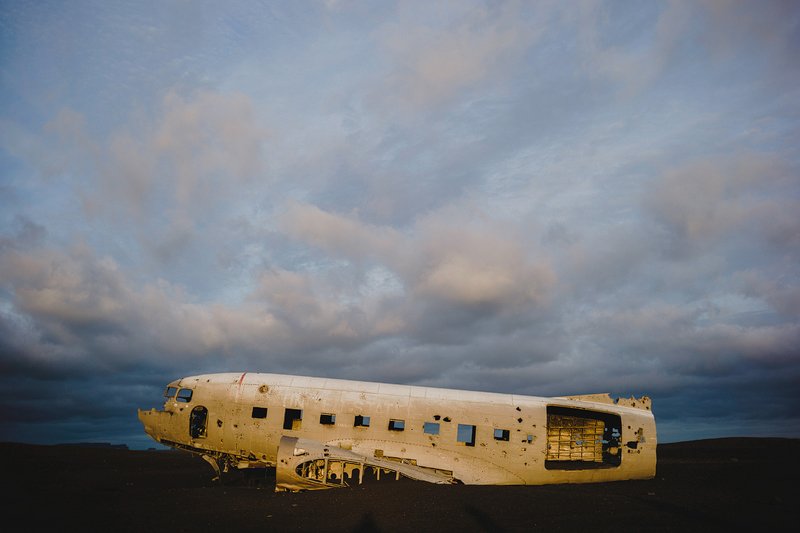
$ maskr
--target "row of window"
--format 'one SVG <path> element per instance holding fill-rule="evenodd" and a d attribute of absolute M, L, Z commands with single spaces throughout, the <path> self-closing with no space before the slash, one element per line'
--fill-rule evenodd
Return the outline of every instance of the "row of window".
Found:
<path fill-rule="evenodd" d="M 457 435 L 457 441 L 463 443 L 467 446 L 474 446 L 476 439 L 476 425 L 458 424 Z M 302 419 L 302 410 L 287 408 L 285 410 L 283 428 L 287 430 L 299 430 Z M 440 435 L 440 422 L 424 422 L 423 427 L 424 434 Z M 405 421 L 400 419 L 390 419 L 388 423 L 388 431 L 405 431 Z M 494 440 L 501 441 L 510 441 L 510 429 L 494 429 Z M 363 415 L 355 415 L 353 427 L 370 427 L 370 417 Z M 334 425 L 336 421 L 336 415 L 331 413 L 321 413 L 319 423 L 323 425 Z M 267 417 L 268 407 L 253 407 L 251 416 L 255 419 L 263 419 Z M 527 440 L 531 441 L 533 437 L 529 436 Z M 449 422 L 449 418 L 444 419 Z"/>
<path fill-rule="evenodd" d="M 302 409 L 285 408 L 283 429 L 290 430 L 299 430 L 302 419 Z M 457 441 L 463 443 L 467 446 L 474 446 L 476 437 L 476 425 L 458 424 L 457 435 Z M 169 399 L 174 397 L 177 401 L 187 403 L 192 400 L 192 389 L 172 387 L 167 387 L 164 396 Z M 423 433 L 433 435 L 440 435 L 440 422 L 424 422 L 423 427 Z M 510 441 L 510 429 L 494 429 L 493 440 L 502 441 Z M 393 431 L 405 431 L 405 421 L 400 419 L 389 419 L 388 430 Z M 255 419 L 266 419 L 268 411 L 267 407 L 253 406 L 251 416 Z M 336 425 L 336 415 L 332 413 L 321 413 L 319 423 L 323 425 Z M 363 415 L 355 415 L 353 427 L 370 427 L 370 417 Z M 532 436 L 528 435 L 526 441 L 531 442 Z M 450 422 L 450 418 L 445 416 L 444 421 Z M 440 417 L 437 414 L 434 419 L 439 421 Z"/>

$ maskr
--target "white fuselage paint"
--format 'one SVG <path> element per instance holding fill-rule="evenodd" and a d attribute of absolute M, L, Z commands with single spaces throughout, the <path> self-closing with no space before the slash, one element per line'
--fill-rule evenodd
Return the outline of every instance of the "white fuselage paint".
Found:
<path fill-rule="evenodd" d="M 168 386 L 192 390 L 191 402 L 178 402 L 174 396 L 166 400 L 163 411 L 140 411 L 139 416 L 148 434 L 164 444 L 225 459 L 242 467 L 274 466 L 281 436 L 300 437 L 339 447 L 369 457 L 392 457 L 413 460 L 418 466 L 452 471 L 453 477 L 467 484 L 528 484 L 577 483 L 652 478 L 655 474 L 657 440 L 655 422 L 648 399 L 612 401 L 607 395 L 590 395 L 579 399 L 538 397 L 262 373 L 226 373 L 185 377 Z M 615 415 L 621 417 L 620 465 L 603 468 L 549 469 L 545 466 L 548 442 L 548 405 Z M 206 435 L 191 439 L 189 432 L 189 414 L 198 405 L 208 410 Z M 476 425 L 474 446 L 467 446 L 457 440 L 458 424 Z M 302 419 L 296 429 L 284 429 L 284 413 L 286 408 L 302 410 Z M 439 423 L 439 435 L 424 433 L 425 422 Z M 353 427 L 357 415 L 370 417 L 370 427 Z M 404 431 L 389 430 L 390 419 L 404 420 Z M 267 408 L 267 418 L 252 418 L 253 407 Z M 509 430 L 509 441 L 495 439 L 495 429 Z M 319 423 L 321 414 L 335 414 L 335 424 Z"/>

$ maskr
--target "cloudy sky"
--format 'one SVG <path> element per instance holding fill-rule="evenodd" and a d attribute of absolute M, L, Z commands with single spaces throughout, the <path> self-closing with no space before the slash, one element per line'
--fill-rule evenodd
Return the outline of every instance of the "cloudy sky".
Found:
<path fill-rule="evenodd" d="M 735 435 L 800 436 L 800 7 L 790 1 L 564 2 L 399 1 L 220 2 L 156 1 L 2 2 L 0 11 L 0 439 L 44 443 L 94 441 L 150 446 L 136 418 L 136 408 L 159 405 L 164 384 L 181 376 L 220 371 L 275 372 L 548 396 L 599 392 L 651 395 L 662 442 Z"/>

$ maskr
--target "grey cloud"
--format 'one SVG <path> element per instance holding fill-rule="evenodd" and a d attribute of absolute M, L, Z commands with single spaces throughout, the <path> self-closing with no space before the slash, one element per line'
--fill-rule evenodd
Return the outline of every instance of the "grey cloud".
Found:
<path fill-rule="evenodd" d="M 138 287 L 132 283 L 113 260 L 96 256 L 85 248 L 77 247 L 68 254 L 46 250 L 4 253 L 1 257 L 0 282 L 10 296 L 10 302 L 18 324 L 32 324 L 33 347 L 38 344 L 41 357 L 59 365 L 82 365 L 88 362 L 104 367 L 124 367 L 144 358 L 155 365 L 166 353 L 178 360 L 195 359 L 202 360 L 211 356 L 240 351 L 251 354 L 286 344 L 285 327 L 264 308 L 252 305 L 235 308 L 217 304 L 197 304 L 180 288 L 163 281 Z"/>
<path fill-rule="evenodd" d="M 690 16 L 686 5 L 678 2 L 671 2 L 658 14 L 653 13 L 656 9 L 641 10 L 635 15 L 640 18 L 647 18 L 632 26 L 641 29 L 648 28 L 654 30 L 646 39 L 647 44 L 633 47 L 627 47 L 602 42 L 612 33 L 608 28 L 614 28 L 633 42 L 639 35 L 630 35 L 630 27 L 622 24 L 627 11 L 622 5 L 610 6 L 597 2 L 582 2 L 576 10 L 568 10 L 564 15 L 567 21 L 577 25 L 579 40 L 584 57 L 584 68 L 590 75 L 612 80 L 621 86 L 624 95 L 629 96 L 635 95 L 654 82 L 668 63 Z"/>
<path fill-rule="evenodd" d="M 624 98 L 634 97 L 667 75 L 677 65 L 702 60 L 720 72 L 739 67 L 746 57 L 758 71 L 779 77 L 796 78 L 797 68 L 790 58 L 797 54 L 796 30 L 798 18 L 797 10 L 781 0 L 764 1 L 755 14 L 750 3 L 745 1 L 724 2 L 706 0 L 695 3 L 672 1 L 659 5 L 653 4 L 632 14 L 625 5 L 599 2 L 584 2 L 576 9 L 563 11 L 562 16 L 566 22 L 577 27 L 584 71 L 590 76 L 608 80 L 618 85 Z M 703 76 L 715 76 L 713 72 L 704 72 Z M 609 35 L 620 36 L 613 40 Z"/>
<path fill-rule="evenodd" d="M 735 375 L 753 368 L 784 367 L 790 369 L 796 366 L 800 341 L 800 329 L 796 323 L 772 325 L 726 323 L 724 318 L 710 319 L 703 309 L 662 304 L 622 310 L 618 309 L 595 313 L 587 318 L 585 327 L 580 331 L 595 343 L 602 354 L 608 354 L 610 366 L 619 370 L 651 367 L 667 374 L 706 376 Z"/>
<path fill-rule="evenodd" d="M 557 246 L 562 245 L 570 245 L 575 243 L 579 237 L 570 231 L 564 223 L 560 221 L 550 221 L 542 237 L 542 242 L 547 245 Z"/>
<path fill-rule="evenodd" d="M 733 282 L 745 296 L 765 302 L 777 313 L 783 317 L 797 319 L 800 315 L 800 287 L 793 285 L 786 279 L 768 277 L 753 270 L 738 272 Z"/>
<path fill-rule="evenodd" d="M 16 214 L 14 217 L 11 225 L 12 235 L 8 237 L 0 236 L 0 252 L 3 252 L 4 248 L 27 248 L 39 246 L 43 243 L 47 235 L 47 231 L 45 227 L 37 223 L 24 215 Z"/>
<path fill-rule="evenodd" d="M 36 251 L 29 253 L 8 253 L 2 257 L 3 272 L 0 281 L 13 290 L 17 307 L 23 312 L 36 315 L 45 323 L 50 324 L 49 333 L 66 343 L 77 338 L 90 325 L 98 331 L 113 331 L 113 324 L 125 321 L 111 319 L 122 311 L 121 304 L 131 295 L 122 280 L 115 263 L 109 259 L 92 261 L 88 250 L 78 245 L 69 256 L 54 252 Z"/>
<path fill-rule="evenodd" d="M 600 232 L 601 236 L 590 230 L 578 240 L 553 251 L 555 267 L 560 274 L 560 286 L 561 296 L 570 296 L 585 302 L 610 294 L 630 284 L 632 279 L 638 279 L 652 258 L 653 246 L 649 241 L 651 237 L 643 228 L 631 228 L 626 226 L 617 228 L 612 232 Z"/>
<path fill-rule="evenodd" d="M 706 0 L 700 3 L 708 15 L 710 26 L 704 36 L 713 53 L 730 60 L 746 46 L 764 51 L 771 68 L 786 68 L 797 71 L 797 65 L 792 59 L 796 54 L 798 48 L 797 33 L 797 24 L 800 17 L 796 8 L 792 3 L 782 0 L 770 0 L 763 2 L 758 10 L 751 10 L 752 6 L 745 0 L 722 2 L 711 0 Z"/>
<path fill-rule="evenodd" d="M 777 234 L 796 235 L 800 228 L 793 214 L 800 206 L 796 198 L 784 195 L 790 183 L 787 179 L 787 166 L 779 160 L 759 154 L 711 157 L 679 166 L 665 172 L 649 191 L 645 200 L 646 207 L 670 232 L 675 252 L 695 252 L 736 232 L 750 236 L 748 240 L 770 237 L 783 245 Z"/>
<path fill-rule="evenodd" d="M 179 286 L 163 281 L 138 285 L 110 258 L 97 256 L 85 247 L 77 246 L 67 253 L 45 249 L 7 251 L 0 258 L 0 281 L 10 310 L 1 325 L 7 330 L 2 356 L 3 367 L 30 370 L 39 365 L 52 365 L 60 371 L 84 371 L 89 365 L 97 369 L 123 369 L 142 364 L 170 367 L 178 365 L 202 366 L 214 361 L 225 361 L 246 367 L 257 365 L 286 365 L 300 354 L 323 358 L 326 351 L 334 348 L 356 350 L 382 335 L 404 333 L 403 322 L 397 318 L 398 309 L 387 309 L 382 299 L 369 297 L 346 303 L 354 297 L 335 283 L 295 272 L 273 270 L 262 274 L 257 285 L 246 300 L 235 305 L 199 301 Z"/>
<path fill-rule="evenodd" d="M 354 300 L 353 295 L 348 289 L 316 276 L 280 270 L 272 270 L 261 275 L 258 287 L 251 296 L 251 300 L 258 302 L 288 329 L 287 350 L 291 352 L 321 352 L 330 347 L 345 348 L 356 348 L 371 339 L 376 334 L 375 329 L 380 327 L 380 314 L 369 313 L 368 302 Z"/>

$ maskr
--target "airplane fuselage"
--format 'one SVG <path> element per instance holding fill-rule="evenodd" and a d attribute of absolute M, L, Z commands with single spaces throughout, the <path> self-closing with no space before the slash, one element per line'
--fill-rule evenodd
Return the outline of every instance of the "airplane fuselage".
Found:
<path fill-rule="evenodd" d="M 148 434 L 160 443 L 196 453 L 239 468 L 278 466 L 300 456 L 291 466 L 308 478 L 299 462 L 310 450 L 297 447 L 278 465 L 282 437 L 290 437 L 325 446 L 319 457 L 332 460 L 339 450 L 341 464 L 360 463 L 361 473 L 368 466 L 383 465 L 387 460 L 409 465 L 421 472 L 439 473 L 466 484 L 527 484 L 576 483 L 651 478 L 655 475 L 657 437 L 655 423 L 648 398 L 611 400 L 608 395 L 550 398 L 285 375 L 253 373 L 227 373 L 186 377 L 168 384 L 164 409 L 138 412 Z"/>

